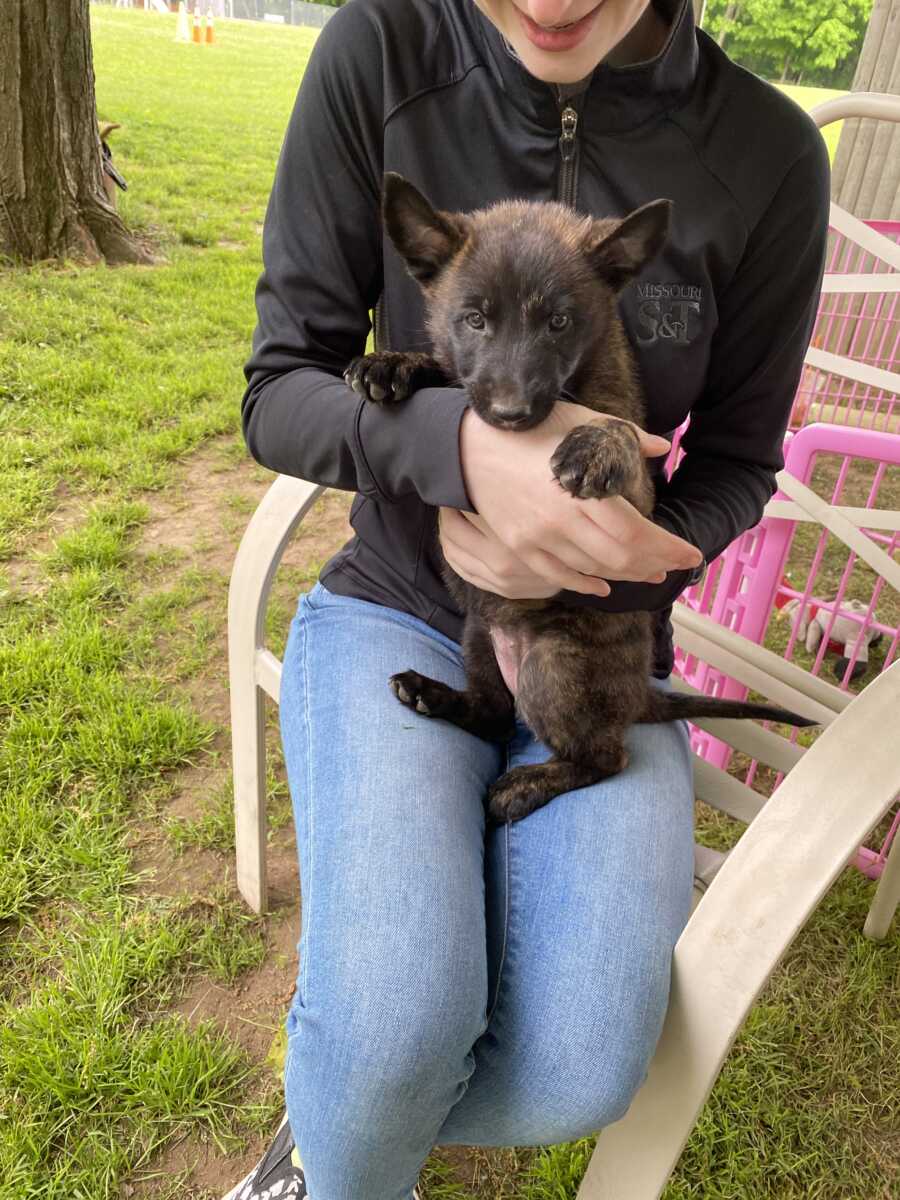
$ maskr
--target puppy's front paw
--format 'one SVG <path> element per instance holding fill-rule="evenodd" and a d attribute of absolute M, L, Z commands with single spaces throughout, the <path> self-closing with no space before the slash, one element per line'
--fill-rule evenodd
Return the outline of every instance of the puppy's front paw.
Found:
<path fill-rule="evenodd" d="M 436 363 L 425 354 L 383 351 L 355 358 L 351 361 L 344 373 L 344 381 L 358 394 L 375 403 L 382 405 L 401 403 L 414 391 L 433 382 L 439 383 L 444 382 L 445 378 Z"/>
<path fill-rule="evenodd" d="M 622 421 L 609 421 L 601 424 L 579 426 L 571 430 L 560 444 L 551 459 L 551 470 L 563 488 L 578 498 L 602 498 L 623 493 L 629 485 L 638 478 L 642 468 L 638 442 L 633 430 Z"/>

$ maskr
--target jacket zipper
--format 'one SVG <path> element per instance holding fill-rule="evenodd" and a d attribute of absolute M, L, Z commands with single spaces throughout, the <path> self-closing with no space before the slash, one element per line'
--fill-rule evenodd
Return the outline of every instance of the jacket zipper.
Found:
<path fill-rule="evenodd" d="M 573 207 L 575 201 L 578 148 L 576 137 L 579 115 L 574 107 L 568 104 L 560 110 L 561 134 L 558 141 L 561 158 L 561 164 L 558 183 L 558 201 Z"/>

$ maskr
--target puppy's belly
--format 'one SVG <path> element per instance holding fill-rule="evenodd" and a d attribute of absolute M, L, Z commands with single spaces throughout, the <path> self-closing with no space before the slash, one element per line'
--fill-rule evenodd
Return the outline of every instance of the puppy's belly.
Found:
<path fill-rule="evenodd" d="M 496 659 L 505 684 L 514 697 L 517 693 L 518 677 L 522 659 L 532 643 L 526 634 L 507 630 L 497 626 L 490 626 L 490 634 Z"/>

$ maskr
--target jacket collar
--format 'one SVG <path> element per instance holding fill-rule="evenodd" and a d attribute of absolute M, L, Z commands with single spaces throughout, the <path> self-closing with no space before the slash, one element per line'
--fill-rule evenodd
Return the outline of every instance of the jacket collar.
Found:
<path fill-rule="evenodd" d="M 681 105 L 692 89 L 698 66 L 698 48 L 691 0 L 652 0 L 670 24 L 669 36 L 657 56 L 644 62 L 623 66 L 601 63 L 595 68 L 584 97 L 579 100 L 583 106 L 584 126 L 594 132 L 618 132 L 632 129 Z M 531 75 L 509 48 L 504 38 L 471 0 L 465 0 L 472 10 L 488 68 L 497 83 L 519 109 L 538 124 L 550 128 L 558 127 L 560 106 L 555 85 L 544 82 Z"/>

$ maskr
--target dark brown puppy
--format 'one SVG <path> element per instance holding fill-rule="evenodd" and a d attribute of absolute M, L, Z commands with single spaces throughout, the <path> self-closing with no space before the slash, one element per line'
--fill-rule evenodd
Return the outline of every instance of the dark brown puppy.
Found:
<path fill-rule="evenodd" d="M 401 175 L 386 174 L 383 213 L 390 238 L 424 291 L 434 355 L 383 352 L 355 359 L 344 374 L 348 384 L 375 404 L 398 404 L 419 387 L 452 381 L 461 383 L 480 418 L 500 428 L 523 430 L 540 424 L 560 397 L 620 419 L 574 428 L 561 442 L 549 465 L 562 488 L 581 498 L 622 495 L 645 516 L 652 510 L 654 492 L 632 423 L 643 425 L 644 410 L 638 372 L 617 311 L 616 296 L 621 287 L 660 251 L 667 234 L 671 204 L 659 199 L 621 219 L 595 220 L 556 203 L 505 202 L 467 215 L 439 212 Z M 399 701 L 428 717 L 440 717 L 488 740 L 507 740 L 513 735 L 515 712 L 554 753 L 548 763 L 511 769 L 491 787 L 486 808 L 490 822 L 519 820 L 559 794 L 611 777 L 627 765 L 624 736 L 629 725 L 701 716 L 764 717 L 801 725 L 811 722 L 775 707 L 669 694 L 651 688 L 651 617 L 647 612 L 607 613 L 548 600 L 509 600 L 465 582 L 444 563 L 446 586 L 466 615 L 463 639 L 467 686 L 463 692 L 409 670 L 390 678 Z M 497 662 L 492 632 L 518 660 L 516 696 L 508 690 Z"/>

